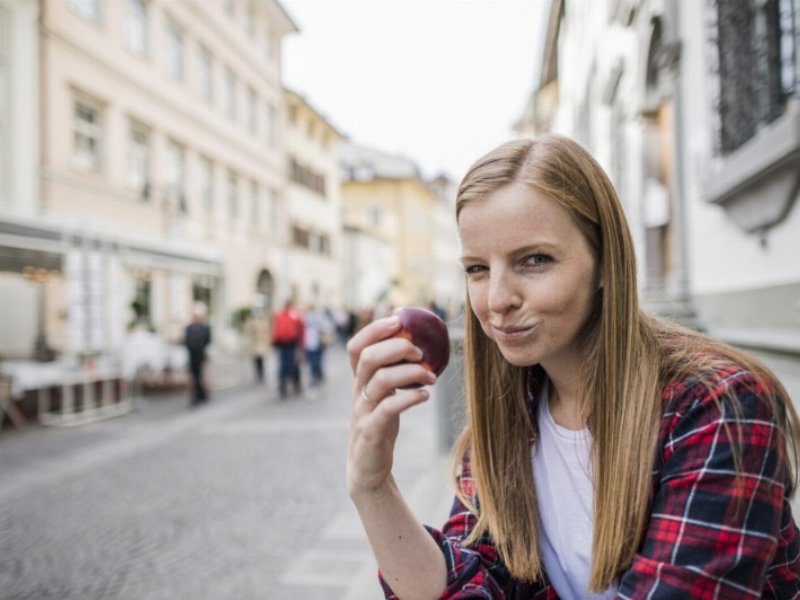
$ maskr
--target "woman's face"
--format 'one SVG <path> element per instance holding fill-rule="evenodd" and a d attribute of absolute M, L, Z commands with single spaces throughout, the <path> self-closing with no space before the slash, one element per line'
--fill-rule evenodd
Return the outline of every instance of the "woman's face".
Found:
<path fill-rule="evenodd" d="M 466 271 L 470 304 L 486 335 L 495 342 L 505 358 L 516 366 L 541 364 L 545 369 L 563 367 L 574 368 L 580 333 L 589 316 L 598 285 L 597 261 L 586 239 L 565 209 L 552 198 L 525 184 L 512 183 L 479 200 L 464 206 L 459 217 L 459 232 L 462 244 L 462 262 Z"/>

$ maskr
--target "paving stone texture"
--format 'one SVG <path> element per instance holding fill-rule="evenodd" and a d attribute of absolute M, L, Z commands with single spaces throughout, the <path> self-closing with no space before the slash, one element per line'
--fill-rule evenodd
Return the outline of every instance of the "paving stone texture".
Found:
<path fill-rule="evenodd" d="M 137 411 L 127 416 L 70 429 L 31 426 L 22 431 L 0 432 L 0 598 L 7 600 L 169 599 L 370 600 L 383 597 L 377 584 L 375 564 L 354 509 L 346 495 L 344 474 L 350 399 L 350 375 L 344 350 L 336 347 L 326 356 L 328 381 L 323 389 L 280 402 L 269 386 L 250 385 L 215 392 L 209 405 L 191 411 L 184 395 L 137 400 Z M 448 459 L 437 450 L 437 431 L 434 400 L 404 415 L 394 469 L 399 483 L 422 522 L 441 525 L 452 496 L 446 474 Z"/>

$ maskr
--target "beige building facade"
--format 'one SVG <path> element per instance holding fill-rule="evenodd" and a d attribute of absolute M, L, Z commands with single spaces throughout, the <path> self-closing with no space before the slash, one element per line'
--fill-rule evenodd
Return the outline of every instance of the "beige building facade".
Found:
<path fill-rule="evenodd" d="M 30 33 L 38 41 L 27 55 L 30 71 L 2 69 L 3 77 L 28 91 L 40 142 L 17 158 L 36 156 L 37 176 L 12 182 L 8 174 L 29 172 L 3 158 L 0 243 L 6 256 L 1 284 L 15 297 L 25 298 L 31 281 L 44 289 L 43 330 L 48 348 L 72 355 L 113 352 L 123 343 L 129 326 L 137 320 L 171 342 L 178 342 L 194 301 L 209 305 L 212 320 L 221 332 L 228 327 L 232 313 L 243 307 L 270 305 L 283 275 L 281 249 L 287 238 L 285 126 L 285 108 L 280 69 L 280 40 L 297 29 L 279 3 L 270 0 L 211 2 L 196 0 L 67 0 L 2 4 L 0 23 L 7 33 L 28 14 L 37 25 Z M 3 106 L 3 145 L 14 143 L 6 134 L 6 124 L 30 114 L 16 98 L 12 111 Z"/>
<path fill-rule="evenodd" d="M 341 202 L 338 149 L 341 133 L 304 98 L 293 91 L 286 90 L 287 121 L 286 144 L 288 171 L 287 196 L 289 241 L 286 247 L 287 261 L 285 267 L 287 287 L 277 291 L 284 298 L 290 297 L 301 306 L 312 305 L 333 308 L 342 305 L 342 241 Z"/>

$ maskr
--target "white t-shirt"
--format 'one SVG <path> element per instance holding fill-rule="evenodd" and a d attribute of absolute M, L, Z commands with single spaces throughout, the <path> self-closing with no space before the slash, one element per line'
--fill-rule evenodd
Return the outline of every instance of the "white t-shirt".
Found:
<path fill-rule="evenodd" d="M 551 583 L 563 600 L 605 599 L 614 597 L 615 589 L 610 589 L 601 594 L 589 594 L 587 590 L 590 574 L 593 533 L 593 480 L 590 456 L 591 436 L 588 430 L 569 430 L 556 424 L 549 410 L 549 381 L 542 388 L 537 413 L 539 440 L 531 446 L 531 457 L 541 525 L 538 539 L 544 567 Z"/>

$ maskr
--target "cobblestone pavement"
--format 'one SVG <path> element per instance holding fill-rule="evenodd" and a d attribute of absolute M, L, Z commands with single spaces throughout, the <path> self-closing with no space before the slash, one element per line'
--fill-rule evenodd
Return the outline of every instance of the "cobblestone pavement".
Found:
<path fill-rule="evenodd" d="M 30 427 L 23 432 L 3 431 L 0 435 L 0 599 L 114 599 L 153 600 L 162 599 L 369 600 L 382 597 L 377 585 L 374 562 L 345 490 L 344 467 L 349 415 L 349 372 L 344 351 L 336 347 L 326 358 L 329 381 L 321 392 L 281 402 L 266 387 L 253 385 L 216 393 L 209 405 L 189 411 L 184 395 L 139 401 L 138 409 L 131 415 L 72 429 Z M 405 414 L 396 460 L 396 477 L 422 520 L 438 524 L 445 517 L 450 494 L 443 469 L 447 459 L 437 452 L 433 402 Z"/>

